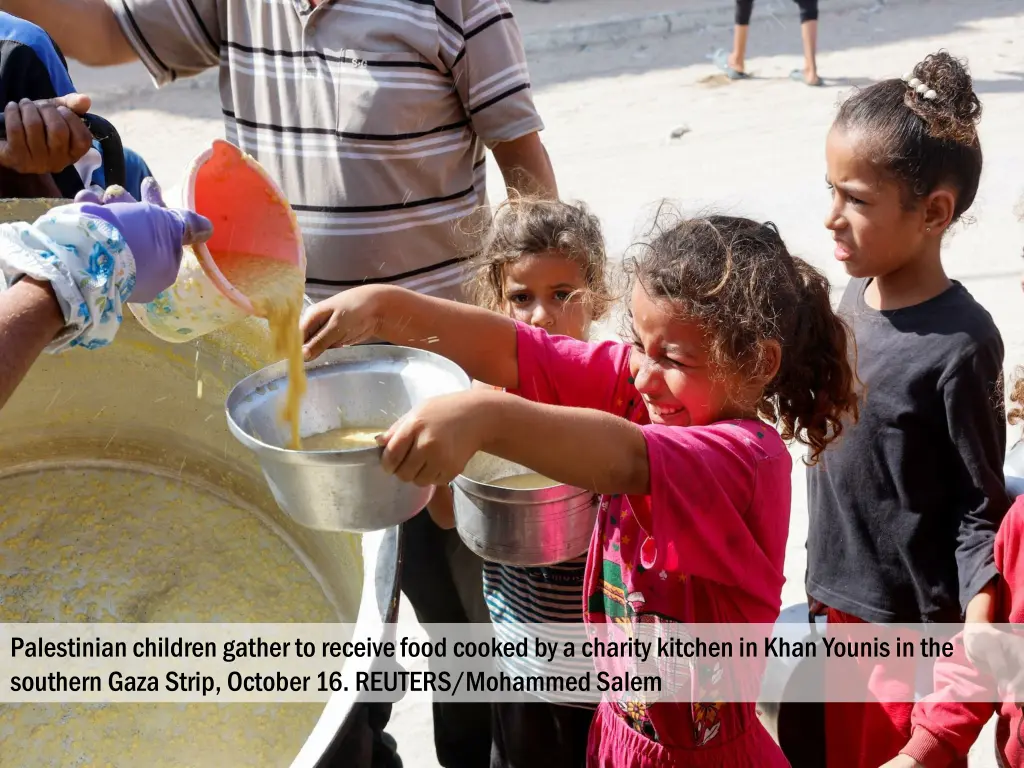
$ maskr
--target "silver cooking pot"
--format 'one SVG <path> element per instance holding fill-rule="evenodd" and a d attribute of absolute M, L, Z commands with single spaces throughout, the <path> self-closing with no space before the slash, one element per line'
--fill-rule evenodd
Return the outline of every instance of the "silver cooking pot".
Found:
<path fill-rule="evenodd" d="M 0 503 L 4 497 L 4 480 L 21 472 L 80 466 L 133 467 L 148 472 L 175 476 L 221 493 L 261 518 L 293 549 L 297 558 L 316 575 L 342 623 L 356 623 L 356 634 L 383 639 L 394 633 L 399 593 L 400 531 L 396 528 L 365 535 L 314 532 L 294 523 L 278 509 L 252 454 L 230 436 L 224 414 L 225 395 L 237 381 L 272 362 L 266 325 L 252 319 L 192 342 L 173 345 L 158 340 L 142 328 L 130 313 L 124 313 L 124 323 L 113 346 L 93 351 L 74 349 L 60 355 L 41 357 L 0 414 Z M 293 763 L 293 768 L 349 766 L 339 749 L 358 705 L 354 691 L 333 694 Z M 371 661 L 352 659 L 345 667 L 356 671 L 370 667 Z M 204 387 L 200 398 L 196 381 L 201 378 Z"/>

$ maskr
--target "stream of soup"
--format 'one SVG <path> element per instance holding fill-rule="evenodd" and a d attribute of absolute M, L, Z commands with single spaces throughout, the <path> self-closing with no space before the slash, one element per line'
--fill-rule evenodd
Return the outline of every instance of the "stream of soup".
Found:
<path fill-rule="evenodd" d="M 307 387 L 302 350 L 303 340 L 300 325 L 303 304 L 305 275 L 297 266 L 278 260 L 244 253 L 218 253 L 215 259 L 218 267 L 226 279 L 251 301 L 257 315 L 267 320 L 275 357 L 288 361 L 288 387 L 281 417 L 288 425 L 290 432 L 288 448 L 295 450 L 301 449 L 300 428 L 300 406 Z"/>

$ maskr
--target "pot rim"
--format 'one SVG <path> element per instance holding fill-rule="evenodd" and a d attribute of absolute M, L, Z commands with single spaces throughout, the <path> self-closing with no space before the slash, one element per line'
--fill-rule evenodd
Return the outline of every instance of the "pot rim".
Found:
<path fill-rule="evenodd" d="M 537 506 L 560 502 L 564 502 L 587 496 L 600 497 L 596 492 L 565 484 L 559 484 L 537 489 L 512 489 L 495 486 L 473 480 L 460 474 L 453 482 L 462 492 L 471 498 L 511 506 Z"/>

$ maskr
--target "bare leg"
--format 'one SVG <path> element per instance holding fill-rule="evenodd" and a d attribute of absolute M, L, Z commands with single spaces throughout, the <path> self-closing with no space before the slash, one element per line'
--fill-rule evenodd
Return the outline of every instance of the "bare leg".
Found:
<path fill-rule="evenodd" d="M 749 31 L 749 25 L 735 25 L 734 30 L 734 45 L 733 50 L 728 59 L 728 63 L 731 68 L 741 73 L 745 72 L 745 55 Z"/>
<path fill-rule="evenodd" d="M 817 20 L 805 22 L 801 24 L 801 33 L 803 45 L 804 59 L 805 59 L 803 72 L 805 81 L 809 83 L 815 83 L 818 79 L 818 75 L 816 61 L 816 52 L 817 32 L 818 24 Z"/>

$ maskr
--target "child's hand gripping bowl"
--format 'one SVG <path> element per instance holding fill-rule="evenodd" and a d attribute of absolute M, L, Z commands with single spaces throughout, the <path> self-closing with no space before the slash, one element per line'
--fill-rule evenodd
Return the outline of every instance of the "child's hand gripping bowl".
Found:
<path fill-rule="evenodd" d="M 383 446 L 382 467 L 387 473 L 420 486 L 446 485 L 463 472 L 470 459 L 481 449 L 489 430 L 489 421 L 486 415 L 488 396 L 494 396 L 494 392 L 476 389 L 466 392 L 434 398 L 422 404 L 398 420 L 378 441 Z"/>
<path fill-rule="evenodd" d="M 301 322 L 304 341 L 303 354 L 306 361 L 315 359 L 328 349 L 357 344 L 372 339 L 379 334 L 381 319 L 377 298 L 379 294 L 375 286 L 366 286 L 346 291 L 310 307 L 303 315 Z"/>

